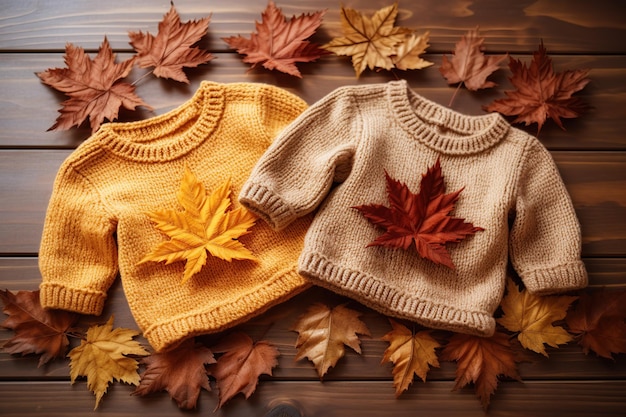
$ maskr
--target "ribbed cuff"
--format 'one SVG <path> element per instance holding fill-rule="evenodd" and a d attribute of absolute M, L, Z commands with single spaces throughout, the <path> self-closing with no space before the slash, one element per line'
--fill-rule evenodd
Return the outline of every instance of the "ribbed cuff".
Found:
<path fill-rule="evenodd" d="M 42 307 L 59 309 L 76 312 L 81 314 L 100 315 L 104 307 L 106 296 L 104 292 L 91 291 L 69 288 L 58 284 L 46 283 L 40 284 L 40 302 Z"/>
<path fill-rule="evenodd" d="M 239 202 L 256 215 L 264 220 L 275 230 L 281 230 L 294 220 L 297 216 L 290 206 L 265 186 L 251 182 L 246 182 L 241 191 L 239 197 Z"/>
<path fill-rule="evenodd" d="M 519 273 L 527 289 L 531 293 L 541 295 L 561 292 L 583 288 L 588 285 L 588 279 L 586 270 L 582 261 L 578 261 L 563 265 L 547 269 L 540 269 L 523 273 Z"/>

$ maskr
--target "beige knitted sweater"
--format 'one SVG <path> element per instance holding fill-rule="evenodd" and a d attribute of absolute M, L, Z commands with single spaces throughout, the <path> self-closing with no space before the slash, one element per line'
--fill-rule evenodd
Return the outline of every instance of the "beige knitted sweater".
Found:
<path fill-rule="evenodd" d="M 311 107 L 281 134 L 256 165 L 240 194 L 240 202 L 278 229 L 287 228 L 296 219 L 317 209 L 314 220 L 306 236 L 304 249 L 299 259 L 300 272 L 315 283 L 351 297 L 387 315 L 414 320 L 426 326 L 479 335 L 491 335 L 495 327 L 493 314 L 502 298 L 509 259 L 530 292 L 543 294 L 585 287 L 588 279 L 581 258 L 581 238 L 579 225 L 570 199 L 550 154 L 536 138 L 512 127 L 497 113 L 478 116 L 463 115 L 432 102 L 413 92 L 403 80 L 385 84 L 353 86 L 338 89 Z M 485 229 L 459 242 L 446 245 L 456 269 L 448 268 L 421 257 L 417 251 L 367 245 L 383 233 L 353 207 L 371 204 L 388 205 L 385 174 L 408 185 L 412 192 L 418 192 L 422 175 L 439 159 L 448 192 L 464 188 L 451 214 Z"/>
<path fill-rule="evenodd" d="M 62 165 L 56 178 L 45 221 L 39 256 L 39 264 L 43 279 L 40 298 L 43 306 L 97 315 L 101 313 L 109 290 L 119 271 L 127 301 L 135 320 L 152 346 L 157 350 L 172 347 L 187 337 L 224 330 L 258 314 L 308 287 L 307 281 L 297 273 L 297 260 L 310 219 L 301 219 L 286 233 L 277 233 L 259 219 L 239 241 L 258 259 L 226 261 L 210 255 L 198 273 L 186 282 L 182 282 L 185 262 L 142 262 L 143 258 L 170 238 L 155 228 L 147 213 L 163 210 L 182 212 L 190 203 L 181 204 L 178 194 L 186 168 L 191 171 L 209 194 L 230 178 L 233 204 L 237 209 L 236 197 L 255 163 L 279 132 L 307 107 L 305 102 L 287 91 L 270 85 L 247 83 L 224 84 L 204 82 L 190 100 L 166 114 L 139 122 L 107 124 L 75 150 Z"/>

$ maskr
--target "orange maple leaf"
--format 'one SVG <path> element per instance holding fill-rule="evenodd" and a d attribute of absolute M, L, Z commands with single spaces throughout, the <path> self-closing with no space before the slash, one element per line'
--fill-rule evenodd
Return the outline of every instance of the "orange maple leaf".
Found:
<path fill-rule="evenodd" d="M 584 292 L 580 295 L 577 306 L 568 312 L 566 320 L 570 332 L 577 336 L 578 341 L 586 355 L 592 350 L 599 356 L 612 359 L 612 353 L 626 353 L 626 291 L 615 291 L 611 292 L 603 290 L 591 293 Z"/>
<path fill-rule="evenodd" d="M 201 388 L 211 392 L 208 377 L 208 373 L 205 365 L 216 362 L 212 352 L 206 346 L 195 342 L 193 338 L 187 340 L 174 349 L 161 353 L 155 353 L 142 359 L 142 363 L 148 366 L 141 376 L 140 384 L 132 394 L 142 396 L 155 392 L 166 390 L 176 402 L 179 408 L 186 409 L 195 409 Z"/>
<path fill-rule="evenodd" d="M 561 129 L 565 130 L 560 118 L 577 118 L 590 107 L 579 97 L 573 97 L 574 93 L 583 89 L 590 80 L 587 76 L 590 70 L 570 70 L 559 73 L 554 72 L 551 58 L 547 54 L 542 41 L 538 50 L 533 53 L 533 59 L 528 67 L 519 60 L 509 58 L 509 68 L 513 74 L 510 80 L 516 90 L 504 92 L 507 98 L 494 100 L 491 104 L 485 106 L 485 110 L 499 112 L 508 116 L 517 116 L 513 123 L 523 123 L 527 126 L 533 123 L 538 123 L 538 133 L 549 116 Z"/>
<path fill-rule="evenodd" d="M 429 168 L 426 174 L 422 175 L 419 194 L 415 194 L 410 191 L 407 185 L 391 178 L 386 171 L 387 191 L 391 207 L 375 204 L 352 207 L 358 210 L 373 224 L 385 229 L 385 233 L 366 246 L 383 246 L 396 248 L 409 249 L 414 243 L 419 255 L 434 262 L 455 269 L 445 245 L 449 242 L 458 242 L 466 237 L 484 229 L 449 215 L 463 189 L 445 195 L 445 188 L 439 158 L 433 167 Z"/>
<path fill-rule="evenodd" d="M 210 349 L 215 353 L 223 353 L 214 364 L 210 365 L 209 372 L 216 379 L 219 390 L 219 401 L 216 409 L 220 408 L 230 399 L 240 392 L 244 394 L 245 398 L 249 398 L 255 390 L 258 383 L 258 378 L 263 374 L 272 375 L 272 369 L 278 365 L 277 358 L 280 354 L 277 348 L 266 341 L 254 342 L 246 333 L 238 332 L 225 337 L 217 344 Z"/>
<path fill-rule="evenodd" d="M 95 132 L 105 119 L 116 120 L 120 106 L 133 111 L 138 105 L 153 110 L 136 95 L 134 86 L 121 80 L 129 74 L 135 62 L 135 56 L 120 63 L 115 62 L 115 56 L 105 36 L 96 56 L 92 61 L 82 48 L 70 44 L 66 44 L 65 62 L 68 68 L 56 68 L 37 73 L 38 77 L 47 85 L 71 97 L 62 103 L 61 113 L 56 122 L 49 130 L 66 130 L 74 126 L 78 126 L 89 116 L 92 132 Z"/>
<path fill-rule="evenodd" d="M 78 315 L 67 311 L 48 309 L 42 309 L 39 298 L 39 291 L 19 291 L 15 294 L 9 291 L 0 291 L 0 298 L 4 305 L 3 311 L 9 316 L 0 326 L 14 331 L 15 335 L 8 340 L 3 346 L 4 351 L 11 354 L 41 354 L 38 366 L 42 365 L 54 358 L 63 357 L 69 345 L 67 334 L 78 319 Z"/>
<path fill-rule="evenodd" d="M 365 324 L 359 319 L 360 313 L 341 305 L 332 308 L 320 303 L 314 303 L 298 320 L 292 329 L 299 333 L 296 345 L 298 352 L 294 360 L 299 360 L 306 356 L 314 364 L 320 378 L 326 374 L 329 368 L 335 366 L 338 361 L 345 353 L 344 344 L 350 347 L 357 353 L 361 353 L 359 338 L 357 334 L 370 335 L 370 331 Z"/>
<path fill-rule="evenodd" d="M 488 407 L 491 395 L 495 392 L 500 375 L 520 380 L 517 368 L 517 361 L 516 356 L 509 342 L 509 336 L 501 332 L 497 332 L 489 338 L 463 334 L 455 334 L 444 348 L 439 357 L 443 361 L 457 361 L 455 385 L 454 390 L 459 389 L 470 383 L 474 382 L 476 394 L 479 398 L 484 409 Z"/>
<path fill-rule="evenodd" d="M 280 9 L 276 6 L 273 1 L 269 1 L 268 5 L 263 13 L 261 22 L 255 22 L 257 33 L 252 33 L 249 39 L 239 35 L 225 38 L 221 38 L 232 48 L 236 49 L 238 53 L 246 55 L 244 62 L 253 64 L 252 68 L 259 64 L 270 70 L 276 69 L 282 72 L 301 78 L 301 74 L 296 66 L 296 62 L 311 62 L 328 53 L 317 45 L 306 40 L 313 35 L 321 23 L 325 11 L 320 11 L 310 14 L 303 14 L 297 17 L 293 16 L 288 22 Z"/>
<path fill-rule="evenodd" d="M 207 33 L 210 17 L 203 18 L 197 21 L 192 21 L 181 23 L 179 15 L 172 4 L 169 12 L 165 14 L 158 26 L 158 32 L 156 37 L 147 32 L 129 32 L 130 43 L 137 52 L 137 63 L 140 68 L 154 67 L 153 74 L 158 77 L 173 79 L 180 82 L 190 83 L 182 68 L 185 67 L 196 67 L 215 58 L 211 53 L 193 46 Z"/>

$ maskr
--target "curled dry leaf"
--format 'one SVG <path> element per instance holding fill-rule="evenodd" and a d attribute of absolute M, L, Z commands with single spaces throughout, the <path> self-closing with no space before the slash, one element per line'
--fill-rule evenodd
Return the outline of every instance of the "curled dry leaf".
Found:
<path fill-rule="evenodd" d="M 324 376 L 330 367 L 334 367 L 338 361 L 345 353 L 344 344 L 361 354 L 360 341 L 357 334 L 370 335 L 370 331 L 365 324 L 359 319 L 360 313 L 341 305 L 332 308 L 320 303 L 314 303 L 298 320 L 295 324 L 293 330 L 299 333 L 296 345 L 298 352 L 294 360 L 299 360 L 306 356 L 314 364 L 320 378 Z"/>
<path fill-rule="evenodd" d="M 603 290 L 590 293 L 586 292 L 581 293 L 575 308 L 569 311 L 566 320 L 570 332 L 575 335 L 585 354 L 592 350 L 599 356 L 611 359 L 613 353 L 626 353 L 626 291 L 611 291 Z"/>
<path fill-rule="evenodd" d="M 244 62 L 253 64 L 252 68 L 259 64 L 270 70 L 276 69 L 282 72 L 301 78 L 301 74 L 295 64 L 299 62 L 311 62 L 328 53 L 316 44 L 305 40 L 313 35 L 321 23 L 325 11 L 318 11 L 314 13 L 294 16 L 288 21 L 280 9 L 270 0 L 263 14 L 261 22 L 256 22 L 256 33 L 252 33 L 249 39 L 239 35 L 226 38 L 222 38 L 230 47 L 236 49 L 238 53 L 246 55 Z"/>
<path fill-rule="evenodd" d="M 155 392 L 166 390 L 181 409 L 195 409 L 201 388 L 210 391 L 207 368 L 204 366 L 216 362 L 212 352 L 205 346 L 196 342 L 191 338 L 172 350 L 160 353 L 155 353 L 142 359 L 142 363 L 147 366 L 141 377 L 140 384 L 132 394 L 142 396 Z"/>
<path fill-rule="evenodd" d="M 391 361 L 394 365 L 393 371 L 394 383 L 396 397 L 400 396 L 402 392 L 406 391 L 413 381 L 414 374 L 420 377 L 425 382 L 430 366 L 439 367 L 439 364 L 435 350 L 441 345 L 430 335 L 431 331 L 427 330 L 416 332 L 411 330 L 399 323 L 390 319 L 392 330 L 383 336 L 382 340 L 389 342 L 389 346 L 385 351 L 383 356 L 382 363 Z"/>
<path fill-rule="evenodd" d="M 186 67 L 194 67 L 206 63 L 214 58 L 211 53 L 193 46 L 207 33 L 210 17 L 206 17 L 201 19 L 182 23 L 179 15 L 172 2 L 170 10 L 164 16 L 158 27 L 158 32 L 156 36 L 146 32 L 129 32 L 130 43 L 137 52 L 137 65 L 141 68 L 154 67 L 153 74 L 158 77 L 173 79 L 180 82 L 190 83 L 182 68 Z"/>
<path fill-rule="evenodd" d="M 374 225 L 385 229 L 385 233 L 366 246 L 383 246 L 407 250 L 414 244 L 417 251 L 421 257 L 454 269 L 455 267 L 445 245 L 450 242 L 459 242 L 468 236 L 484 229 L 449 215 L 463 188 L 452 193 L 446 194 L 439 158 L 433 167 L 429 168 L 422 176 L 419 193 L 415 194 L 410 191 L 407 185 L 391 178 L 386 171 L 387 190 L 390 207 L 374 204 L 352 207 L 358 210 Z"/>
<path fill-rule="evenodd" d="M 115 63 L 116 57 L 105 37 L 95 57 L 92 61 L 83 49 L 68 43 L 65 50 L 65 62 L 68 68 L 56 68 L 37 73 L 38 77 L 47 85 L 66 94 L 70 98 L 63 102 L 60 111 L 61 115 L 57 118 L 56 123 L 48 130 L 67 130 L 74 126 L 78 126 L 89 117 L 92 132 L 96 131 L 106 118 L 110 121 L 117 119 L 120 106 L 133 111 L 138 105 L 153 109 L 136 95 L 134 86 L 121 80 L 129 74 L 134 64 L 135 56 L 120 63 Z"/>
<path fill-rule="evenodd" d="M 13 330 L 15 334 L 3 346 L 4 351 L 11 354 L 41 354 L 39 361 L 39 367 L 54 358 L 64 356 L 69 345 L 69 341 L 67 335 L 78 319 L 78 315 L 67 311 L 48 309 L 42 309 L 39 298 L 39 291 L 19 291 L 15 294 L 7 290 L 0 291 L 0 298 L 4 305 L 3 311 L 9 316 L 0 326 Z"/>
<path fill-rule="evenodd" d="M 440 361 L 457 361 L 455 385 L 455 390 L 463 387 L 470 383 L 474 382 L 476 394 L 479 398 L 484 409 L 488 408 L 491 395 L 496 391 L 499 375 L 505 376 L 519 380 L 516 355 L 511 346 L 507 334 L 496 331 L 492 337 L 482 337 L 463 334 L 455 334 L 445 346 L 439 357 Z"/>
<path fill-rule="evenodd" d="M 258 378 L 263 374 L 272 375 L 272 369 L 278 365 L 277 358 L 280 354 L 277 348 L 267 341 L 254 342 L 249 336 L 241 332 L 237 332 L 226 337 L 210 349 L 215 353 L 223 353 L 218 359 L 216 363 L 210 366 L 209 373 L 216 379 L 219 390 L 219 401 L 216 409 L 222 407 L 226 402 L 239 393 L 244 393 L 246 400 L 254 392 L 258 383 Z"/>
<path fill-rule="evenodd" d="M 537 123 L 539 132 L 549 116 L 561 129 L 565 129 L 560 118 L 577 118 L 589 108 L 582 98 L 573 96 L 573 94 L 583 89 L 590 80 L 587 76 L 590 70 L 569 70 L 559 73 L 554 72 L 551 58 L 547 54 L 545 47 L 542 42 L 538 50 L 533 53 L 533 58 L 529 66 L 519 60 L 510 58 L 509 67 L 513 75 L 509 78 L 515 90 L 505 91 L 506 98 L 496 100 L 486 106 L 484 110 L 499 112 L 507 116 L 516 116 L 513 123 L 523 123 L 528 126 L 533 123 Z"/>
<path fill-rule="evenodd" d="M 567 343 L 572 340 L 572 336 L 561 326 L 554 326 L 553 323 L 564 319 L 570 304 L 577 298 L 570 296 L 545 296 L 533 295 L 526 290 L 520 291 L 517 286 L 511 279 L 507 281 L 507 293 L 500 304 L 504 315 L 496 321 L 509 330 L 517 333 L 517 337 L 523 347 L 534 351 L 548 357 L 544 344 L 554 347 Z"/>
<path fill-rule="evenodd" d="M 422 69 L 433 65 L 433 63 L 424 59 L 420 56 L 425 52 L 429 45 L 429 31 L 427 31 L 420 35 L 413 33 L 406 35 L 404 39 L 397 47 L 394 53 L 391 57 L 395 67 L 401 70 Z"/>
<path fill-rule="evenodd" d="M 231 187 L 229 179 L 208 196 L 204 186 L 187 166 L 176 198 L 184 211 L 170 210 L 155 211 L 147 213 L 157 229 L 171 238 L 161 243 L 150 253 L 143 258 L 140 263 L 152 261 L 170 263 L 181 261 L 186 261 L 182 283 L 186 282 L 204 266 L 208 257 L 207 252 L 214 256 L 228 261 L 237 260 L 256 260 L 255 256 L 237 238 L 249 233 L 249 229 L 255 224 L 256 217 L 243 206 L 230 210 L 232 204 L 230 199 Z"/>
<path fill-rule="evenodd" d="M 86 337 L 79 346 L 71 350 L 68 355 L 70 359 L 70 375 L 72 385 L 80 375 L 87 377 L 87 388 L 96 395 L 95 409 L 97 409 L 102 398 L 107 391 L 109 385 L 114 379 L 133 385 L 139 385 L 140 379 L 138 372 L 138 361 L 126 355 L 145 356 L 149 354 L 138 342 L 132 339 L 140 333 L 132 329 L 119 328 L 113 329 L 113 317 L 111 317 L 105 325 L 93 325 L 87 330 Z"/>

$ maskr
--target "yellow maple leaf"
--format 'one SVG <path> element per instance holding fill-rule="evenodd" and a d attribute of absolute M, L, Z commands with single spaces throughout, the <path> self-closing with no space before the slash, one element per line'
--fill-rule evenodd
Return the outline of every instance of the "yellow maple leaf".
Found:
<path fill-rule="evenodd" d="M 427 30 L 424 34 L 418 35 L 416 32 L 406 36 L 403 42 L 398 45 L 394 55 L 392 56 L 392 60 L 396 68 L 401 70 L 418 69 L 422 69 L 435 64 L 420 57 L 429 46 L 429 33 Z"/>
<path fill-rule="evenodd" d="M 138 360 L 125 356 L 130 355 L 146 356 L 150 354 L 133 338 L 140 333 L 134 330 L 122 328 L 112 329 L 113 323 L 113 315 L 105 325 L 93 325 L 87 330 L 86 339 L 81 341 L 80 345 L 70 351 L 68 355 L 70 359 L 70 374 L 72 385 L 79 376 L 86 376 L 88 389 L 96 395 L 96 401 L 94 409 L 98 408 L 99 403 L 108 388 L 109 383 L 115 380 L 138 386 L 140 378 L 137 372 Z"/>
<path fill-rule="evenodd" d="M 369 328 L 359 319 L 360 313 L 341 305 L 332 308 L 320 303 L 315 303 L 298 320 L 293 329 L 299 333 L 296 345 L 298 351 L 295 360 L 307 357 L 315 366 L 321 379 L 329 368 L 335 366 L 337 362 L 345 353 L 344 344 L 361 354 L 360 341 L 357 334 L 370 335 Z"/>
<path fill-rule="evenodd" d="M 414 374 L 419 376 L 425 382 L 430 366 L 439 367 L 439 363 L 435 351 L 441 345 L 430 335 L 431 331 L 421 331 L 416 333 L 396 321 L 389 319 L 392 326 L 392 330 L 383 336 L 382 340 L 389 342 L 389 347 L 385 350 L 381 364 L 382 363 L 391 361 L 394 365 L 393 371 L 394 383 L 397 398 L 403 391 L 406 391 L 412 382 Z"/>
<path fill-rule="evenodd" d="M 256 217 L 243 206 L 231 211 L 231 185 L 229 179 L 208 196 L 204 186 L 186 166 L 180 189 L 177 194 L 177 200 L 184 211 L 168 210 L 160 210 L 147 213 L 157 229 L 169 236 L 170 240 L 161 243 L 150 253 L 143 258 L 140 263 L 151 261 L 170 263 L 181 261 L 186 261 L 182 283 L 186 282 L 206 264 L 207 253 L 227 261 L 248 259 L 253 260 L 258 259 L 237 238 L 250 232 L 247 230 L 255 224 Z"/>
<path fill-rule="evenodd" d="M 554 322 L 565 318 L 569 306 L 578 297 L 568 296 L 541 296 L 532 294 L 525 290 L 521 292 L 513 281 L 509 280 L 507 284 L 507 294 L 501 302 L 503 316 L 496 321 L 510 331 L 518 332 L 518 341 L 526 348 L 542 354 L 548 356 L 543 343 L 553 347 L 570 342 L 573 338 L 562 326 L 553 326 Z"/>
<path fill-rule="evenodd" d="M 321 47 L 339 55 L 351 56 L 357 78 L 366 69 L 382 68 L 388 70 L 395 66 L 391 56 L 396 54 L 396 46 L 405 40 L 405 36 L 411 34 L 412 30 L 406 28 L 393 26 L 398 12 L 396 2 L 375 12 L 372 17 L 364 16 L 354 9 L 341 7 L 340 13 L 343 36 L 335 38 Z"/>

